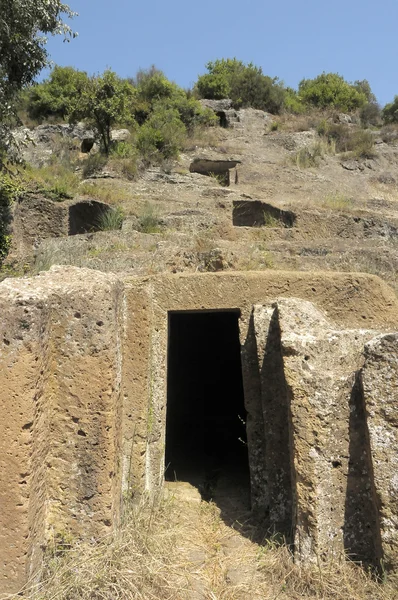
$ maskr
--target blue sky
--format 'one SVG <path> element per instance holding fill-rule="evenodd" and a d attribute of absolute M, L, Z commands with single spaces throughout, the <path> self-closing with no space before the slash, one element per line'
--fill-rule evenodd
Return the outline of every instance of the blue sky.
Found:
<path fill-rule="evenodd" d="M 164 71 L 168 78 L 185 87 L 192 86 L 198 75 L 205 72 L 205 62 L 219 58 L 234 57 L 261 66 L 265 74 L 278 77 L 295 89 L 302 78 L 311 78 L 323 72 L 338 72 L 350 81 L 368 79 L 381 105 L 391 101 L 398 92 L 398 46 L 397 42 L 398 0 L 384 0 L 377 2 L 366 0 L 335 0 L 331 2 L 316 0 L 262 2 L 258 0 L 201 1 L 157 0 L 134 2 L 127 0 L 69 0 L 69 5 L 80 15 L 71 23 L 80 36 L 68 44 L 60 38 L 49 38 L 48 49 L 54 62 L 61 65 L 70 65 L 90 73 L 99 73 L 109 66 L 122 77 L 134 75 L 139 68 L 146 68 L 153 64 Z"/>

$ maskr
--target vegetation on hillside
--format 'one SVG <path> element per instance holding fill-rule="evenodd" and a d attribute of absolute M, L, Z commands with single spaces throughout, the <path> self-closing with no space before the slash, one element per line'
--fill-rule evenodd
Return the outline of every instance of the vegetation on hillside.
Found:
<path fill-rule="evenodd" d="M 72 17 L 75 15 L 67 5 L 57 0 L 25 0 L 21 2 L 17 0 L 1 1 L 0 38 L 0 169 L 5 158 L 6 153 L 13 139 L 10 133 L 10 128 L 15 121 L 15 102 L 18 94 L 23 88 L 32 83 L 35 78 L 49 62 L 46 46 L 47 39 L 44 34 L 62 34 L 69 37 L 74 35 L 69 26 L 64 23 L 62 16 Z"/>

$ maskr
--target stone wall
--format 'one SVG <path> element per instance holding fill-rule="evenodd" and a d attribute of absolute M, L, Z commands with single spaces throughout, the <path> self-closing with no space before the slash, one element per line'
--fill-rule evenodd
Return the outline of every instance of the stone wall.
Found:
<path fill-rule="evenodd" d="M 49 272 L 30 279 L 8 279 L 0 284 L 0 309 L 4 317 L 0 326 L 1 412 L 0 495 L 0 593 L 16 592 L 38 566 L 43 548 L 56 536 L 97 537 L 118 524 L 123 498 L 135 498 L 143 492 L 156 493 L 163 485 L 167 380 L 168 315 L 170 311 L 239 309 L 253 508 L 266 525 L 293 543 L 298 558 L 310 559 L 346 549 L 365 562 L 377 565 L 381 558 L 390 569 L 398 569 L 398 551 L 395 467 L 397 460 L 394 413 L 397 402 L 397 336 L 387 332 L 396 331 L 398 323 L 398 303 L 395 295 L 379 278 L 353 274 L 267 272 L 166 275 L 142 278 L 126 278 L 73 267 L 53 267 Z"/>

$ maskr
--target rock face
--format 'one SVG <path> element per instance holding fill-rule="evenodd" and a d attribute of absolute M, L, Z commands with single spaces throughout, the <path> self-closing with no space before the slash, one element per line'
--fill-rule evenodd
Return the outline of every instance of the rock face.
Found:
<path fill-rule="evenodd" d="M 398 334 L 391 334 L 377 337 L 369 342 L 365 347 L 365 362 L 360 374 L 361 392 L 363 396 L 367 416 L 368 430 L 368 440 L 372 461 L 370 467 L 373 474 L 373 486 L 372 490 L 378 509 L 380 543 L 382 547 L 384 563 L 387 569 L 397 568 L 398 548 L 398 456 L 397 452 L 398 444 Z"/>
<path fill-rule="evenodd" d="M 398 334 L 388 332 L 397 330 L 398 302 L 393 292 L 378 279 L 366 275 L 285 272 L 215 273 L 130 278 L 70 267 L 55 267 L 49 272 L 30 279 L 5 279 L 0 285 L 0 368 L 3 376 L 0 391 L 0 593 L 16 593 L 40 563 L 43 549 L 55 539 L 101 536 L 118 525 L 124 499 L 158 491 L 164 482 L 167 391 L 167 361 L 170 312 L 233 311 L 240 316 L 240 334 L 251 485 L 252 507 L 265 527 L 292 542 L 297 559 L 311 560 L 346 551 L 366 564 L 378 566 L 382 560 L 387 569 L 398 571 L 397 496 L 397 374 Z"/>
<path fill-rule="evenodd" d="M 122 316 L 122 285 L 114 279 L 100 274 L 65 269 L 52 274 L 51 283 L 44 277 L 24 282 L 4 281 L 1 286 L 1 344 L 0 359 L 2 378 L 1 422 L 2 428 L 0 460 L 1 500 L 0 589 L 2 593 L 17 589 L 40 563 L 42 550 L 53 536 L 72 535 L 96 536 L 105 534 L 118 518 L 120 502 L 117 491 L 120 487 L 116 443 L 120 417 L 117 407 L 119 402 L 121 350 L 119 335 Z"/>
<path fill-rule="evenodd" d="M 255 505 L 265 516 L 270 530 L 281 533 L 293 544 L 298 557 L 307 560 L 332 554 L 340 555 L 343 551 L 366 564 L 377 566 L 385 552 L 380 540 L 378 509 L 375 499 L 371 447 L 369 443 L 364 398 L 359 381 L 363 369 L 368 369 L 364 347 L 379 332 L 365 329 L 338 329 L 311 303 L 294 299 L 280 299 L 271 306 L 254 306 L 253 323 L 256 342 L 261 395 L 261 410 L 265 427 L 261 430 L 264 457 L 262 468 L 258 465 Z M 386 382 L 384 373 L 380 373 L 378 382 L 374 381 L 372 393 L 379 396 Z M 398 395 L 393 399 L 389 393 L 392 404 L 398 404 Z M 380 426 L 385 435 L 387 423 Z M 253 439 L 252 446 L 259 445 Z"/>

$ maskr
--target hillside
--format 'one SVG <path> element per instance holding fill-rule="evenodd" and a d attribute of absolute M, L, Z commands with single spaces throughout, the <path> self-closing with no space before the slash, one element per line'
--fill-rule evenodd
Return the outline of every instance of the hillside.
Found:
<path fill-rule="evenodd" d="M 116 323 L 126 309 L 118 295 L 123 286 L 138 293 L 132 304 L 139 316 L 125 340 L 142 335 L 126 352 L 126 386 L 134 386 L 129 371 L 138 348 L 146 378 L 149 371 L 140 353 L 147 340 L 144 325 L 159 333 L 158 324 L 139 294 L 153 275 L 165 275 L 165 298 L 180 274 L 191 273 L 270 271 L 282 282 L 284 296 L 307 300 L 308 290 L 329 316 L 343 319 L 340 333 L 345 347 L 348 328 L 355 328 L 352 338 L 389 331 L 395 322 L 394 294 L 377 280 L 352 276 L 340 285 L 323 273 L 327 271 L 376 274 L 398 291 L 398 137 L 396 127 L 363 129 L 353 117 L 335 112 L 277 116 L 250 108 L 224 113 L 229 125 L 199 128 L 186 138 L 179 156 L 146 164 L 136 157 L 122 155 L 128 144 L 135 144 L 134 131 L 113 129 L 116 152 L 105 158 L 99 152 L 92 132 L 83 123 L 76 126 L 46 123 L 31 130 L 19 129 L 27 168 L 21 172 L 25 188 L 12 205 L 11 248 L 1 270 L 5 304 L 12 298 L 18 312 L 20 299 L 46 306 L 45 316 L 32 320 L 31 332 L 24 319 L 15 320 L 16 340 L 32 336 L 26 347 L 36 343 L 35 329 L 48 316 L 45 331 L 60 336 L 56 343 L 45 345 L 43 361 L 56 380 L 66 374 L 63 384 L 79 407 L 80 396 L 71 389 L 83 372 L 78 363 L 92 350 L 88 325 L 104 336 L 104 355 L 115 347 L 111 325 L 98 311 L 105 310 L 101 295 L 124 306 L 112 312 Z M 293 563 L 288 547 L 277 535 L 269 536 L 250 514 L 248 484 L 235 468 L 200 482 L 167 481 L 163 493 L 149 502 L 144 495 L 125 513 L 122 527 L 103 539 L 75 540 L 66 529 L 47 546 L 41 581 L 17 595 L 34 600 L 117 599 L 230 600 L 247 599 L 392 600 L 396 597 L 396 584 L 380 569 L 377 581 L 363 569 L 336 556 L 330 561 Z M 85 413 L 87 433 L 73 420 L 67 452 L 82 454 L 104 442 Z M 138 442 L 133 454 L 140 471 L 153 419 L 143 387 L 139 397 Z M 69 265 L 119 275 L 103 290 L 95 273 L 73 269 L 47 271 L 54 265 Z M 72 305 L 81 299 L 84 277 L 92 295 L 88 319 Z M 214 288 L 199 279 L 180 294 L 193 303 L 195 285 L 214 296 Z M 326 353 L 321 326 L 318 372 L 324 374 Z M 300 283 L 294 272 L 315 272 L 316 285 Z M 257 300 L 248 300 L 247 312 L 262 299 L 262 285 L 253 283 Z M 64 280 L 68 290 L 66 305 L 58 303 Z M 230 306 L 231 292 L 217 302 L 224 311 Z M 70 373 L 65 365 L 76 350 L 78 358 Z M 17 276 L 33 282 L 31 288 L 22 280 L 13 285 L 11 278 Z M 342 363 L 349 369 L 336 350 L 336 374 Z M 84 333 L 68 332 L 71 320 Z M 101 377 L 93 370 L 90 391 Z M 361 484 L 352 496 L 368 493 Z M 156 339 L 148 354 L 160 352 Z M 242 283 L 239 294 L 244 298 L 248 283 Z M 301 319 L 292 312 L 293 330 Z M 61 442 L 59 463 L 66 462 Z M 311 324 L 303 320 L 303 338 Z M 102 454 L 95 465 L 102 474 Z M 153 302 L 160 311 L 161 293 Z M 343 150 L 338 146 L 343 136 L 347 147 Z M 281 293 L 276 283 L 271 298 Z M 45 374 L 39 391 L 48 384 Z M 156 365 L 163 376 L 161 359 Z M 349 150 L 347 139 L 356 141 Z M 342 409 L 342 422 L 349 426 Z M 61 364 L 61 371 L 50 371 Z"/>
<path fill-rule="evenodd" d="M 15 242 L 9 262 L 31 264 L 36 272 L 53 264 L 69 264 L 107 271 L 124 271 L 139 275 L 163 272 L 268 269 L 360 271 L 380 275 L 391 285 L 396 285 L 397 248 L 398 146 L 394 135 L 367 129 L 367 135 L 373 136 L 374 145 L 368 157 L 357 157 L 354 152 L 333 152 L 313 126 L 321 121 L 320 117 L 277 117 L 251 109 L 238 110 L 238 121 L 228 128 L 211 128 L 201 134 L 199 139 L 189 138 L 178 160 L 167 160 L 162 165 L 147 168 L 132 180 L 120 175 L 122 159 L 114 159 L 85 179 L 78 165 L 84 166 L 87 155 L 71 152 L 64 156 L 65 164 L 74 164 L 81 182 L 75 186 L 73 203 L 83 198 L 101 201 L 123 213 L 122 230 L 93 233 L 97 225 L 87 226 L 88 234 L 44 240 L 37 231 L 33 252 L 19 254 Z M 190 172 L 190 165 L 197 157 L 215 160 L 238 160 L 236 184 L 235 170 L 231 170 L 231 183 L 229 187 L 220 186 L 217 176 L 210 177 Z M 45 137 L 51 165 L 46 170 L 59 168 L 56 157 L 60 146 L 59 133 Z M 358 131 L 357 124 L 337 124 L 343 131 Z M 293 214 L 288 223 L 280 210 Z M 18 206 L 23 213 L 23 198 Z"/>

